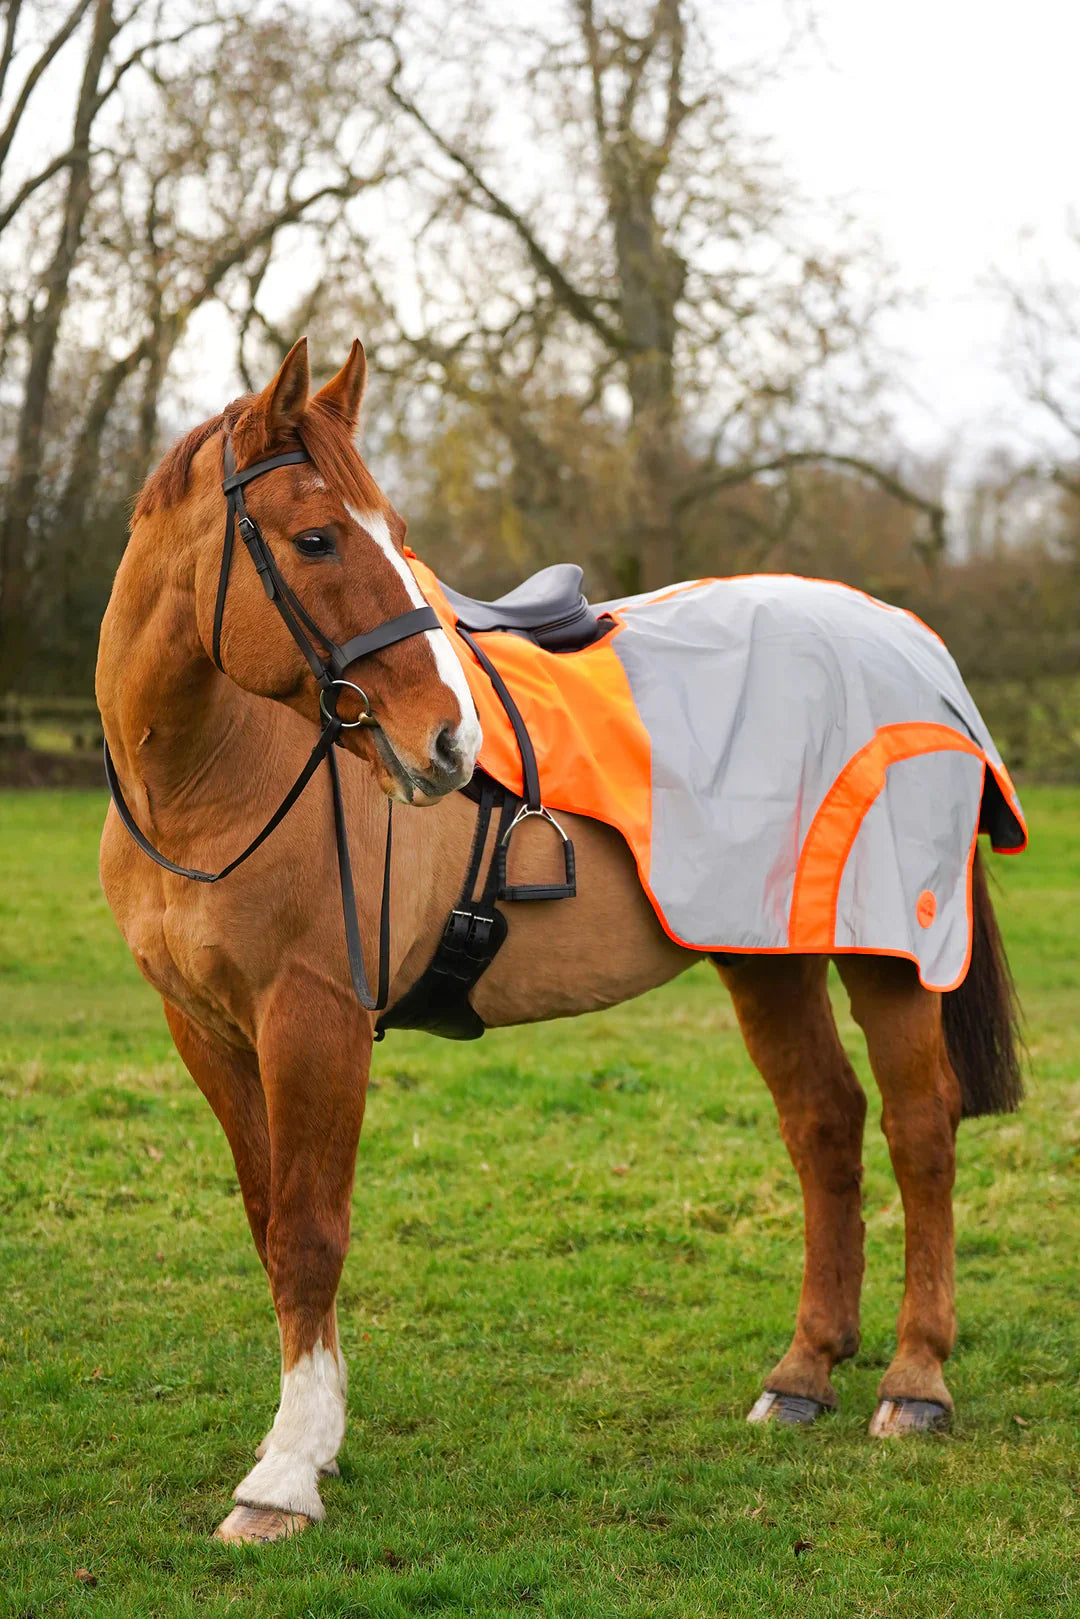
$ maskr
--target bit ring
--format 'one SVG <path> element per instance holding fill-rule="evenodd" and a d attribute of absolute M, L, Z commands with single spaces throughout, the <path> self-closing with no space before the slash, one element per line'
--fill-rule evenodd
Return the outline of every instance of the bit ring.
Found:
<path fill-rule="evenodd" d="M 347 687 L 355 691 L 363 702 L 363 712 L 358 719 L 350 722 L 343 720 L 339 721 L 342 729 L 350 729 L 378 724 L 371 711 L 370 702 L 364 690 L 355 683 L 345 679 L 334 679 L 329 682 L 330 687 Z M 320 712 L 324 721 L 328 723 L 338 716 L 327 713 L 325 702 L 327 688 L 323 686 L 320 690 L 319 702 Z"/>

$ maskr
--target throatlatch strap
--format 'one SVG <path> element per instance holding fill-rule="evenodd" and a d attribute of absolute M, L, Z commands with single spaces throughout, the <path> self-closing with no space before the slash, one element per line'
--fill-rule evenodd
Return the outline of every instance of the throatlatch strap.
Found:
<path fill-rule="evenodd" d="M 231 502 L 227 498 L 226 507 L 226 523 L 214 613 L 212 643 L 212 658 L 219 671 L 224 673 L 221 650 L 221 640 L 224 610 L 231 570 L 234 536 L 234 512 Z"/>
<path fill-rule="evenodd" d="M 239 471 L 235 467 L 235 458 L 230 438 L 226 438 L 223 453 L 223 490 L 226 496 L 226 522 L 213 625 L 212 658 L 217 667 L 224 673 L 221 657 L 221 639 L 225 602 L 230 578 L 236 519 L 238 515 L 246 517 L 241 490 L 244 485 L 261 475 L 282 466 L 305 463 L 310 459 L 304 450 L 288 451 Z"/>

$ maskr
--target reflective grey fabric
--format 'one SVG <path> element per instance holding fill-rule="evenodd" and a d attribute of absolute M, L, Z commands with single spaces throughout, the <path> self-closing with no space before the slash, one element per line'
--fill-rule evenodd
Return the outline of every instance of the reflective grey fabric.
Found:
<path fill-rule="evenodd" d="M 924 982 L 936 988 L 949 988 L 964 976 L 969 952 L 968 860 L 982 793 L 983 765 L 980 759 L 966 753 L 940 752 L 898 761 L 889 768 L 885 787 L 864 817 L 844 869 L 838 900 L 835 939 L 838 948 L 861 948 L 871 928 L 874 948 L 915 956 Z M 933 923 L 926 929 L 918 921 L 918 900 L 924 891 L 933 894 L 937 908 Z"/>
<path fill-rule="evenodd" d="M 832 583 L 765 575 L 706 583 L 677 593 L 604 604 L 624 619 L 613 642 L 652 746 L 652 838 L 649 886 L 672 934 L 689 944 L 709 949 L 785 949 L 798 856 L 816 812 L 841 771 L 882 726 L 925 721 L 967 734 L 998 765 L 1001 759 L 949 653 L 935 635 L 908 614 Z M 968 859 L 985 792 L 981 760 L 952 750 L 903 760 L 889 767 L 886 786 L 862 821 L 842 874 L 835 937 L 836 948 L 900 951 L 917 959 L 924 984 L 945 989 L 964 975 L 968 951 Z M 997 847 L 1015 847 L 1024 842 L 1018 802 L 1007 805 L 988 774 L 987 812 Z M 915 907 L 923 892 L 933 893 L 938 910 L 930 927 L 920 926 Z"/>

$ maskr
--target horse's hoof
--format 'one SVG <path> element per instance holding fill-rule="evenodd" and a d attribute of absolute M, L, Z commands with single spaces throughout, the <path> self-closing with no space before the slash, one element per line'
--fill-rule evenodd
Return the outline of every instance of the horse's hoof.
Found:
<path fill-rule="evenodd" d="M 898 1437 L 911 1433 L 944 1431 L 950 1425 L 951 1413 L 947 1407 L 936 1401 L 912 1399 L 886 1399 L 880 1400 L 870 1425 L 869 1432 L 872 1437 Z"/>
<path fill-rule="evenodd" d="M 267 1543 L 297 1534 L 310 1525 L 312 1520 L 304 1514 L 237 1505 L 217 1529 L 213 1538 L 228 1543 Z"/>
<path fill-rule="evenodd" d="M 826 1408 L 824 1404 L 810 1397 L 802 1397 L 765 1390 L 749 1412 L 746 1421 L 759 1425 L 774 1420 L 784 1425 L 811 1425 Z"/>

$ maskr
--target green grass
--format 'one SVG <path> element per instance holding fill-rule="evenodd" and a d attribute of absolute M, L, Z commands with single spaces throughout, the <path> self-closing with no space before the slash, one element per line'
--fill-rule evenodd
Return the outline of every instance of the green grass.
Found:
<path fill-rule="evenodd" d="M 250 1243 L 224 1137 L 172 1051 L 157 1000 L 139 978 L 96 887 L 96 840 L 104 806 L 99 794 L 0 794 L 0 1611 L 2 1615 L 399 1616 L 434 1614 L 601 1616 L 1008 1616 L 1080 1613 L 1080 1494 L 1077 1247 L 1080 1207 L 1080 791 L 1031 790 L 1032 851 L 998 869 L 1003 918 L 1029 1017 L 1032 1095 L 1021 1116 L 963 1126 L 957 1195 L 960 1340 L 949 1374 L 959 1410 L 953 1435 L 882 1446 L 865 1435 L 900 1296 L 903 1217 L 877 1128 L 867 1135 L 868 1266 L 862 1354 L 836 1375 L 842 1409 L 810 1432 L 750 1429 L 742 1418 L 791 1333 L 800 1266 L 801 1206 L 765 1089 L 747 1061 L 727 1000 L 708 967 L 627 1008 L 569 1023 L 493 1034 L 472 1046 L 394 1034 L 379 1048 L 354 1197 L 354 1239 L 341 1290 L 342 1334 L 351 1365 L 351 1422 L 324 1527 L 270 1548 L 225 1548 L 208 1540 L 274 1411 L 278 1348 L 266 1284 Z M 865 1076 L 864 1056 L 846 1018 L 842 1031 Z"/>

